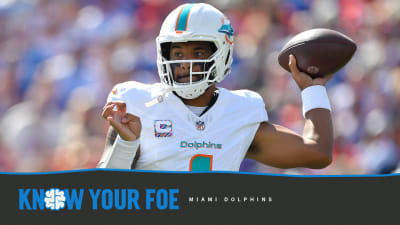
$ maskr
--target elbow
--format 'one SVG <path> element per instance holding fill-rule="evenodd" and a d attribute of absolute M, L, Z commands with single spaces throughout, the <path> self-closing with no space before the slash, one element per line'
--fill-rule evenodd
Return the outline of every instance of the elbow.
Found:
<path fill-rule="evenodd" d="M 319 151 L 318 151 L 313 158 L 312 162 L 309 164 L 309 168 L 314 169 L 322 169 L 327 167 L 331 164 L 333 160 L 332 155 L 330 150 L 330 153 L 322 153 Z"/>
<path fill-rule="evenodd" d="M 310 167 L 312 169 L 322 169 L 328 167 L 332 162 L 332 157 L 327 156 L 323 156 L 325 157 L 322 157 L 314 162 Z"/>

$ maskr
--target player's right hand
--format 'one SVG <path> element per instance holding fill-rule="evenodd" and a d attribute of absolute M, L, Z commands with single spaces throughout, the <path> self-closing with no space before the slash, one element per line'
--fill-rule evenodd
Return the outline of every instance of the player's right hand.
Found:
<path fill-rule="evenodd" d="M 299 71 L 297 67 L 297 63 L 296 59 L 294 55 L 289 55 L 289 66 L 293 78 L 301 90 L 303 90 L 308 87 L 314 85 L 320 85 L 325 86 L 328 80 L 330 80 L 333 76 L 333 74 L 328 75 L 323 77 L 313 79 L 313 78 L 305 73 Z"/>
<path fill-rule="evenodd" d="M 102 114 L 103 118 L 107 120 L 117 131 L 122 139 L 129 141 L 133 141 L 139 138 L 141 130 L 141 123 L 140 118 L 134 115 L 126 113 L 126 104 L 123 102 L 109 102 L 104 106 Z"/>

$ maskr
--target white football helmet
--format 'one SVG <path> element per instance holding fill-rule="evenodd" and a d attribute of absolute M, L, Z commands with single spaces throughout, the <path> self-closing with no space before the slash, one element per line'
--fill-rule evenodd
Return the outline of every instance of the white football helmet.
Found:
<path fill-rule="evenodd" d="M 169 90 L 175 91 L 181 97 L 187 99 L 193 99 L 198 97 L 203 94 L 208 87 L 217 82 L 221 82 L 230 72 L 233 58 L 233 40 L 234 32 L 229 20 L 219 10 L 208 4 L 202 3 L 185 4 L 178 7 L 170 13 L 164 21 L 162 25 L 160 33 L 156 40 L 157 48 L 157 63 L 159 76 L 162 83 L 169 86 Z M 204 41 L 214 43 L 215 52 L 206 60 L 169 60 L 170 43 L 175 42 L 188 42 L 191 41 Z M 178 65 L 181 63 L 188 63 L 190 66 L 190 81 L 186 83 L 181 83 L 174 81 L 173 76 L 172 65 Z M 204 72 L 192 72 L 193 64 L 203 65 Z M 199 74 L 203 75 L 199 81 L 192 81 L 192 75 Z"/>

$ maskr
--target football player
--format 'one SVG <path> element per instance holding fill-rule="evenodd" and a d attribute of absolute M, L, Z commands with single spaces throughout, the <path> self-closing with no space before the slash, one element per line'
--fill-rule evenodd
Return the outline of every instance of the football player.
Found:
<path fill-rule="evenodd" d="M 231 91 L 220 87 L 216 87 L 216 83 L 220 82 L 230 73 L 232 61 L 234 32 L 228 19 L 219 10 L 208 4 L 199 3 L 181 5 L 170 13 L 162 24 L 160 33 L 156 40 L 158 57 L 157 64 L 161 83 L 145 84 L 133 81 L 117 84 L 111 92 L 103 111 L 103 117 L 111 124 L 104 153 L 97 167 L 126 169 L 131 168 L 144 170 L 195 171 L 238 171 L 245 156 L 271 166 L 282 168 L 304 167 L 313 168 L 323 168 L 331 163 L 333 139 L 329 100 L 324 85 L 332 76 L 314 79 L 297 69 L 295 57 L 290 56 L 290 65 L 292 76 L 302 91 L 303 111 L 305 122 L 303 134 L 299 135 L 289 129 L 269 122 L 264 102 L 259 94 L 248 90 Z"/>

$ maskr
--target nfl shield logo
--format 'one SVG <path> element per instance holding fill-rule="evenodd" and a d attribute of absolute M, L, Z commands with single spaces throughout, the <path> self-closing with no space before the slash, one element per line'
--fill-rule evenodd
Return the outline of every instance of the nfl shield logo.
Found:
<path fill-rule="evenodd" d="M 205 129 L 205 123 L 202 121 L 197 121 L 196 124 L 196 128 L 201 131 Z"/>

